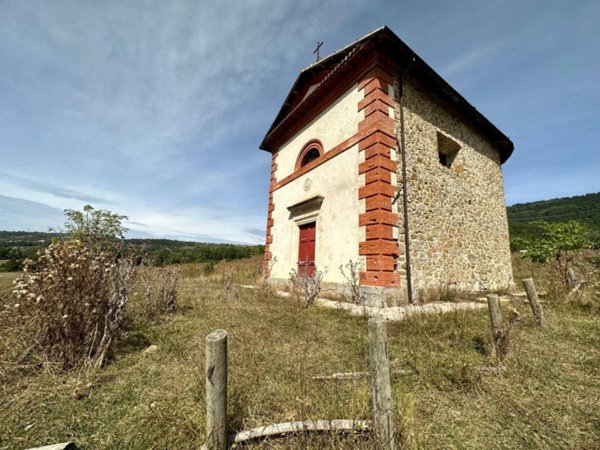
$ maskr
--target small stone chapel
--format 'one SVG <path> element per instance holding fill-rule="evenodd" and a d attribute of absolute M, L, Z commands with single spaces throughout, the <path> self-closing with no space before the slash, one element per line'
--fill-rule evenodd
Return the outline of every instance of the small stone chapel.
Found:
<path fill-rule="evenodd" d="M 311 276 L 315 270 L 321 271 L 324 289 L 341 290 L 347 284 L 339 267 L 351 261 L 360 263 L 362 284 L 373 304 L 390 305 L 423 298 L 429 290 L 449 289 L 477 291 L 509 288 L 512 284 L 511 260 L 501 165 L 512 155 L 513 143 L 388 28 L 382 27 L 334 53 L 302 69 L 259 148 L 271 153 L 271 165 L 264 270 L 271 284 L 287 283 L 291 268 Z"/>

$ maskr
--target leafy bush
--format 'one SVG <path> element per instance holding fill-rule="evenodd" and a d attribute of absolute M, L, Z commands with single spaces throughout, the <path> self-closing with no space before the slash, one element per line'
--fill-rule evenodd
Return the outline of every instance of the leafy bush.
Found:
<path fill-rule="evenodd" d="M 64 210 L 67 220 L 64 226 L 68 239 L 78 239 L 96 250 L 105 250 L 116 241 L 124 239 L 124 235 L 127 230 L 122 226 L 122 221 L 127 219 L 127 216 L 120 215 L 104 210 L 96 210 L 90 205 L 85 205 L 82 211 L 68 209 Z"/>
<path fill-rule="evenodd" d="M 21 270 L 22 270 L 22 262 L 16 259 L 9 259 L 9 260 L 4 263 L 5 264 L 0 265 L 0 272 L 17 272 Z"/>
<path fill-rule="evenodd" d="M 540 230 L 540 236 L 526 241 L 525 251 L 525 255 L 532 260 L 538 262 L 546 262 L 553 258 L 559 258 L 566 252 L 577 250 L 590 247 L 591 243 L 588 238 L 588 228 L 576 220 L 564 223 L 557 223 L 537 222 L 536 224 Z"/>
<path fill-rule="evenodd" d="M 588 237 L 588 229 L 582 224 L 576 221 L 572 221 L 564 223 L 557 223 L 537 222 L 536 224 L 541 231 L 537 237 L 523 242 L 524 251 L 523 256 L 533 261 L 543 263 L 548 262 L 551 269 L 554 273 L 554 277 L 565 287 L 570 285 L 569 270 L 579 251 L 583 249 L 591 247 L 591 243 Z"/>
<path fill-rule="evenodd" d="M 215 271 L 215 263 L 214 261 L 210 261 L 210 262 L 204 264 L 203 267 L 203 274 L 206 276 L 213 274 Z"/>

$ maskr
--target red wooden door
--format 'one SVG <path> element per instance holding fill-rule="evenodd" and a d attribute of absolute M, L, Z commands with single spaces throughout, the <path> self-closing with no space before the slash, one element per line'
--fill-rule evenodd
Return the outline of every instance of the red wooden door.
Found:
<path fill-rule="evenodd" d="M 313 276 L 315 268 L 315 253 L 316 231 L 316 222 L 311 223 L 299 226 L 300 231 L 299 246 L 298 269 L 298 275 L 306 274 L 311 277 Z"/>

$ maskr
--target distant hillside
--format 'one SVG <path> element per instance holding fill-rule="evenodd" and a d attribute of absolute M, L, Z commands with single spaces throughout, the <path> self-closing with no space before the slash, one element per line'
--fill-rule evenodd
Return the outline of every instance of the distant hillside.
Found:
<path fill-rule="evenodd" d="M 588 226 L 591 238 L 600 246 L 600 192 L 581 196 L 563 198 L 513 205 L 507 208 L 512 250 L 519 250 L 517 243 L 520 238 L 535 237 L 539 232 L 533 221 L 562 222 L 577 220 Z M 262 253 L 265 247 L 261 245 L 250 246 L 244 245 L 190 242 L 162 239 L 127 239 L 128 242 L 138 245 L 145 244 L 146 251 L 153 256 L 157 264 L 184 263 L 226 260 L 248 257 Z M 18 267 L 23 258 L 33 258 L 39 248 L 49 244 L 58 235 L 53 233 L 14 231 L 0 231 L 0 259 L 12 262 L 11 271 Z M 0 265 L 0 271 L 8 269 Z"/>
<path fill-rule="evenodd" d="M 0 231 L 0 246 L 3 246 L 13 244 L 19 246 L 35 246 L 49 241 L 58 235 L 56 233 L 42 232 L 16 231 Z"/>
<path fill-rule="evenodd" d="M 152 257 L 156 264 L 160 265 L 176 263 L 185 263 L 229 260 L 249 257 L 264 253 L 264 245 L 248 245 L 192 242 L 163 239 L 126 239 L 126 242 L 139 246 L 144 246 L 144 251 Z M 0 272 L 4 270 L 18 270 L 23 259 L 36 257 L 37 250 L 51 243 L 52 239 L 60 236 L 55 233 L 12 231 L 0 231 L 0 261 L 6 261 L 4 264 L 0 263 Z"/>
<path fill-rule="evenodd" d="M 538 228 L 531 223 L 536 221 L 557 222 L 564 222 L 575 220 L 583 223 L 590 229 L 592 239 L 596 242 L 600 242 L 600 193 L 593 193 L 580 196 L 569 197 L 514 205 L 508 207 L 507 211 L 512 245 L 515 250 L 515 239 L 535 236 L 538 232 Z"/>

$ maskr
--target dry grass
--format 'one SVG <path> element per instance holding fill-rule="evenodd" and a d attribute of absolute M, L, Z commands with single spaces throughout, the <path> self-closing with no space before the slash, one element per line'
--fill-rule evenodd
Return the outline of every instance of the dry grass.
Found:
<path fill-rule="evenodd" d="M 8 294 L 14 286 L 13 281 L 19 277 L 20 273 L 11 272 L 5 273 L 0 272 L 0 299 L 4 295 Z"/>
<path fill-rule="evenodd" d="M 234 267 L 235 283 L 248 283 L 256 280 L 259 261 L 218 264 L 214 273 L 204 277 L 201 265 L 184 266 L 179 291 L 179 312 L 159 322 L 141 324 L 130 318 L 128 335 L 120 340 L 115 360 L 99 372 L 55 374 L 29 370 L 3 381 L 0 397 L 0 448 L 21 448 L 74 439 L 83 449 L 146 448 L 199 448 L 204 441 L 204 337 L 213 330 L 221 327 L 229 331 L 229 410 L 232 431 L 288 420 L 350 418 L 370 418 L 368 381 L 313 381 L 310 376 L 367 370 L 366 320 L 335 311 L 315 308 L 300 309 L 284 299 L 262 296 L 259 291 L 237 289 L 225 296 L 222 279 L 228 267 Z M 400 442 L 407 448 L 594 448 L 600 439 L 600 317 L 563 303 L 546 305 L 547 330 L 536 329 L 525 304 L 514 304 L 525 318 L 513 330 L 513 348 L 502 373 L 480 370 L 494 365 L 488 316 L 482 311 L 412 318 L 389 326 L 389 350 L 393 368 L 404 370 L 392 380 Z M 373 448 L 373 442 L 356 437 L 300 436 L 286 439 L 273 439 L 248 448 L 261 449 L 326 448 L 330 449 Z M 159 346 L 155 353 L 142 352 L 151 343 Z"/>

